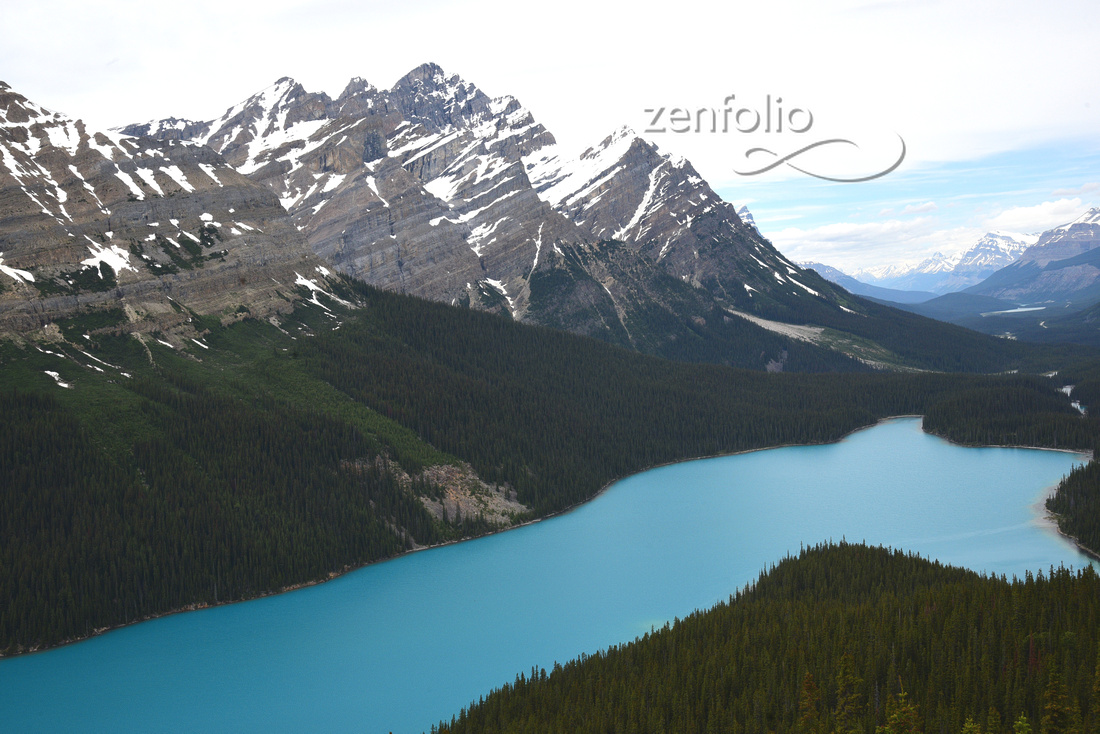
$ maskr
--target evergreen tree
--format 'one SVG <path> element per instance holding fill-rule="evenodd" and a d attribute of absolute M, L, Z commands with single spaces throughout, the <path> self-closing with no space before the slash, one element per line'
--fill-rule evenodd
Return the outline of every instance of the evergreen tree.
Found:
<path fill-rule="evenodd" d="M 836 703 L 833 714 L 834 730 L 839 734 L 858 734 L 862 728 L 861 723 L 863 711 L 861 689 L 863 681 L 856 673 L 854 660 L 852 655 L 846 652 L 842 655 L 837 666 L 836 681 Z"/>
<path fill-rule="evenodd" d="M 821 704 L 821 693 L 811 672 L 807 672 L 804 676 L 800 692 L 799 705 L 798 731 L 802 734 L 824 734 L 820 708 Z"/>
<path fill-rule="evenodd" d="M 1085 730 L 1088 734 L 1100 734 L 1100 651 L 1098 651 L 1097 662 L 1093 675 L 1092 685 L 1090 691 L 1088 712 Z"/>
<path fill-rule="evenodd" d="M 961 730 L 961 734 L 982 734 L 982 730 L 979 724 L 974 721 L 972 717 L 968 716 Z"/>
<path fill-rule="evenodd" d="M 922 730 L 916 705 L 909 701 L 905 691 L 901 691 L 896 697 L 892 696 L 888 699 L 886 710 L 887 720 L 886 725 L 876 728 L 876 734 L 919 734 Z M 980 728 L 975 732 L 970 732 L 964 727 L 963 734 L 980 734 Z"/>
<path fill-rule="evenodd" d="M 986 720 L 986 734 L 1003 734 L 1002 729 L 1002 721 L 1000 713 L 996 707 L 990 705 Z"/>
<path fill-rule="evenodd" d="M 1058 670 L 1052 667 L 1047 685 L 1044 693 L 1042 715 L 1040 725 L 1040 734 L 1077 734 L 1073 731 L 1070 699 L 1067 689 Z"/>

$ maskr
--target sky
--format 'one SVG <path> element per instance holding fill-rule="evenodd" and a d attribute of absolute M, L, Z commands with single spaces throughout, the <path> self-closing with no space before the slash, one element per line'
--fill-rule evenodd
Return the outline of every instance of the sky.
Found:
<path fill-rule="evenodd" d="M 569 150 L 578 153 L 626 124 L 668 153 L 686 157 L 724 199 L 750 208 L 762 233 L 793 260 L 823 262 L 849 272 L 965 250 L 989 230 L 1035 233 L 1071 220 L 1100 202 L 1100 2 L 1068 0 L 1037 2 L 795 0 L 612 4 L 593 0 L 557 0 L 551 3 L 419 0 L 200 0 L 193 2 L 1 0 L 0 79 L 41 106 L 81 119 L 95 130 L 172 116 L 206 121 L 284 76 L 335 97 L 355 75 L 385 89 L 421 63 L 431 61 L 477 85 L 490 96 L 513 95 Z"/>

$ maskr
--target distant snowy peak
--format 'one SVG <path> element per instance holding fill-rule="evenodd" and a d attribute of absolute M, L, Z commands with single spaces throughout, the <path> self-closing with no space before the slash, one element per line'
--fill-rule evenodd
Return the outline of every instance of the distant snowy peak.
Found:
<path fill-rule="evenodd" d="M 134 136 L 143 136 L 152 137 L 162 140 L 189 140 L 204 133 L 208 128 L 208 123 L 172 117 L 160 120 L 150 121 L 143 124 L 131 125 L 118 131 L 123 134 Z"/>
<path fill-rule="evenodd" d="M 905 262 L 857 269 L 850 276 L 868 282 L 878 282 L 906 276 L 915 272 L 922 263 Z"/>
<path fill-rule="evenodd" d="M 736 212 L 743 223 L 755 229 L 759 232 L 759 230 L 755 222 L 753 215 L 746 205 L 742 205 Z"/>
<path fill-rule="evenodd" d="M 1096 207 L 1088 210 L 1077 219 L 1070 223 L 1058 228 L 1060 230 L 1067 230 L 1078 224 L 1083 224 L 1087 225 L 1100 224 L 1100 207 Z"/>
<path fill-rule="evenodd" d="M 877 285 L 900 289 L 930 291 L 940 293 L 954 292 L 976 284 L 994 272 L 1016 261 L 1028 247 L 1036 243 L 1040 237 L 1034 235 L 996 231 L 985 234 L 975 245 L 963 252 L 952 254 L 937 253 L 917 263 L 901 263 L 857 270 L 854 274 L 855 278 Z"/>
<path fill-rule="evenodd" d="M 1071 258 L 1100 246 L 1100 208 L 1091 208 L 1073 221 L 1042 233 L 1036 242 L 1023 253 L 1019 259 L 1024 262 L 1033 262 L 1043 267 L 1053 261 Z"/>
<path fill-rule="evenodd" d="M 1068 223 L 1043 232 L 1034 243 L 1024 251 L 1014 263 L 998 271 L 969 290 L 974 293 L 1022 303 L 1050 301 L 1065 301 L 1088 305 L 1095 303 L 1100 281 L 1100 273 L 1096 266 L 1096 253 L 1100 248 L 1100 209 L 1092 208 Z"/>
<path fill-rule="evenodd" d="M 923 261 L 915 268 L 915 273 L 934 274 L 952 272 L 960 262 L 961 255 L 957 254 L 951 255 L 946 255 L 937 252 Z"/>
<path fill-rule="evenodd" d="M 1038 241 L 1038 235 L 994 231 L 986 234 L 971 248 L 961 255 L 955 269 L 959 272 L 974 271 L 991 272 L 1011 264 L 1029 247 Z"/>

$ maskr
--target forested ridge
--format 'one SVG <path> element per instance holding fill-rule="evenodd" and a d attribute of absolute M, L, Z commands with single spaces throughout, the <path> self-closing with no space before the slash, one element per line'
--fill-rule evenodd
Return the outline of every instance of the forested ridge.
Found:
<path fill-rule="evenodd" d="M 1093 447 L 1094 457 L 1087 465 L 1075 469 L 1060 485 L 1056 493 L 1046 501 L 1047 509 L 1055 516 L 1060 530 L 1067 535 L 1076 539 L 1079 544 L 1094 555 L 1100 558 L 1100 460 L 1100 383 L 1100 362 L 1091 361 L 1073 365 L 1060 376 L 1060 381 L 1072 386 L 1071 397 L 1083 406 L 1088 417 L 1086 422 L 1093 428 L 1093 435 L 1098 437 Z"/>
<path fill-rule="evenodd" d="M 644 467 L 690 457 L 728 453 L 767 446 L 830 441 L 890 415 L 933 413 L 930 431 L 964 444 L 1018 444 L 1090 449 L 1094 442 L 1085 423 L 1048 378 L 1024 375 L 898 374 L 774 374 L 660 360 L 546 328 L 523 328 L 487 314 L 463 311 L 364 288 L 360 291 L 372 318 L 348 322 L 337 332 L 317 335 L 307 360 L 310 371 L 355 399 L 412 428 L 433 446 L 469 460 L 484 478 L 511 481 L 540 513 L 583 501 L 609 481 Z"/>
<path fill-rule="evenodd" d="M 903 732 L 1084 734 L 1100 730 L 1100 578 L 1091 567 L 1075 572 L 1062 568 L 1011 582 L 948 567 L 897 551 L 842 544 L 803 550 L 798 558 L 785 559 L 723 605 L 691 615 L 635 641 L 546 670 L 534 669 L 478 701 L 432 732 L 721 732 L 830 732 L 896 734 Z"/>
<path fill-rule="evenodd" d="M 307 303 L 277 326 L 248 319 L 229 326 L 193 314 L 203 342 L 185 352 L 148 336 L 142 342 L 116 326 L 122 312 L 94 312 L 58 323 L 67 341 L 0 345 L 0 537 L 0 599 L 0 650 L 10 654 L 92 634 L 96 630 L 193 605 L 241 599 L 318 579 L 410 548 L 491 531 L 477 516 L 443 522 L 428 514 L 419 497 L 439 492 L 427 482 L 399 483 L 396 469 L 414 476 L 426 466 L 468 461 L 482 479 L 512 488 L 537 517 L 589 499 L 610 481 L 660 463 L 776 445 L 830 441 L 890 415 L 927 414 L 933 431 L 960 442 L 1092 448 L 1088 426 L 1048 378 L 1023 375 L 882 374 L 772 375 L 718 366 L 669 362 L 557 331 L 515 324 L 495 317 L 355 285 L 362 308 L 338 315 Z"/>

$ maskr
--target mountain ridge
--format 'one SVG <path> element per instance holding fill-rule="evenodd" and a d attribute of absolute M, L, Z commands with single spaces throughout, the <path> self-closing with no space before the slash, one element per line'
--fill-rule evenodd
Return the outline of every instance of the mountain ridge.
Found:
<path fill-rule="evenodd" d="M 554 138 L 513 96 L 490 97 L 472 84 L 428 62 L 407 73 L 388 91 L 353 78 L 339 100 L 309 93 L 287 78 L 228 109 L 219 119 L 204 123 L 146 123 L 122 128 L 129 134 L 176 134 L 185 129 L 277 194 L 314 251 L 345 273 L 370 284 L 457 305 L 464 304 L 568 329 L 636 348 L 641 344 L 665 344 L 689 335 L 683 325 L 657 336 L 653 320 L 686 324 L 705 315 L 693 306 L 691 313 L 676 311 L 683 298 L 665 299 L 647 283 L 655 266 L 700 292 L 711 308 L 755 311 L 758 300 L 792 303 L 813 299 L 858 311 L 859 306 L 791 262 L 740 217 L 736 207 L 720 199 L 687 160 L 666 154 L 625 126 L 574 157 L 563 152 Z M 537 290 L 564 281 L 574 283 L 567 298 Z M 650 316 L 624 305 L 641 297 Z M 615 275 L 602 264 L 609 256 L 616 260 Z"/>
<path fill-rule="evenodd" d="M 38 106 L 4 84 L 0 92 L 0 203 L 4 216 L 0 221 L 0 284 L 0 330 L 22 332 L 46 326 L 59 316 L 108 305 L 124 305 L 131 331 L 191 330 L 188 310 L 232 320 L 247 313 L 264 319 L 289 310 L 303 282 L 324 281 L 325 263 L 312 253 L 301 236 L 288 225 L 274 196 L 232 168 L 212 149 L 179 140 L 155 140 L 87 129 L 83 122 Z"/>

